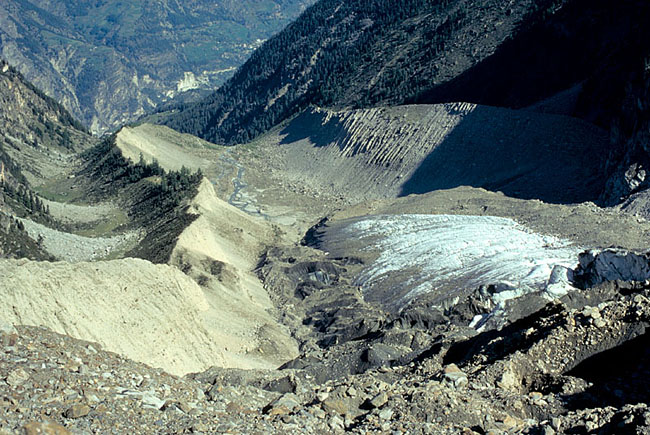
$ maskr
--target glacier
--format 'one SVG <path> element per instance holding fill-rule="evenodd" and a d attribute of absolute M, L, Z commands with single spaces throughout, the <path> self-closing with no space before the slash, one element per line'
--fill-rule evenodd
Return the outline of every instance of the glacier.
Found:
<path fill-rule="evenodd" d="M 482 286 L 493 285 L 496 290 L 492 297 L 497 304 L 530 292 L 541 291 L 550 299 L 561 296 L 570 290 L 572 269 L 578 265 L 578 255 L 585 249 L 566 240 L 549 235 L 538 234 L 511 219 L 489 216 L 437 215 L 408 214 L 404 215 L 378 215 L 356 221 L 344 227 L 341 236 L 360 239 L 364 251 L 378 252 L 377 258 L 357 276 L 354 284 L 360 287 L 366 297 L 378 292 L 388 296 L 384 302 L 401 310 L 418 296 L 434 293 L 440 301 L 452 299 L 466 290 L 474 290 Z"/>

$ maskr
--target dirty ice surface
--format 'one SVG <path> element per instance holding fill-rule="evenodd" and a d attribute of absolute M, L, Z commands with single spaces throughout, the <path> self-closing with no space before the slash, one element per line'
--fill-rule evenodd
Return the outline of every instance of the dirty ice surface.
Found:
<path fill-rule="evenodd" d="M 429 215 L 383 215 L 363 219 L 348 226 L 343 230 L 344 236 L 360 238 L 366 249 L 379 252 L 379 257 L 357 277 L 356 282 L 368 297 L 374 292 L 382 292 L 385 303 L 401 309 L 418 296 L 426 293 L 435 292 L 441 302 L 453 298 L 464 290 L 473 290 L 482 285 L 494 284 L 506 289 L 498 302 L 533 291 L 551 291 L 549 285 L 557 280 L 551 276 L 555 266 L 554 276 L 558 275 L 558 270 L 574 269 L 578 262 L 578 254 L 583 250 L 567 241 L 552 236 L 536 234 L 511 219 L 485 216 Z"/>

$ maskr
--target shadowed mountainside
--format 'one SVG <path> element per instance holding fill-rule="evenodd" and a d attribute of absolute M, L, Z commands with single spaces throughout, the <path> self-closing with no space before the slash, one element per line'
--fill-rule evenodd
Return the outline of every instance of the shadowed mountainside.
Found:
<path fill-rule="evenodd" d="M 451 79 L 489 56 L 533 16 L 546 10 L 553 2 L 520 0 L 508 4 L 498 1 L 445 0 L 441 1 L 409 0 L 396 3 L 383 0 L 321 0 L 293 23 L 258 49 L 228 82 L 213 94 L 199 103 L 180 106 L 178 110 L 164 116 L 160 122 L 178 130 L 196 135 L 213 142 L 230 144 L 246 142 L 313 104 L 323 107 L 366 107 L 401 104 L 435 85 Z"/>
<path fill-rule="evenodd" d="M 345 3 L 325 0 L 317 4 L 290 26 L 259 49 L 226 85 L 200 103 L 178 107 L 181 113 L 174 113 L 162 122 L 174 128 L 197 135 L 216 143 L 245 142 L 312 104 L 323 107 L 351 108 L 412 103 L 469 102 L 487 105 L 520 108 L 535 104 L 577 85 L 582 85 L 568 103 L 556 109 L 566 114 L 579 116 L 608 128 L 620 112 L 627 83 L 643 62 L 649 34 L 645 25 L 650 9 L 645 2 L 627 0 L 614 4 L 604 0 L 591 1 L 581 0 L 518 1 L 509 3 L 450 1 L 432 3 L 415 0 L 389 6 L 378 0 Z"/>
<path fill-rule="evenodd" d="M 608 144 L 607 132 L 587 122 L 566 116 L 482 106 L 466 103 L 434 105 L 420 105 L 346 111 L 311 109 L 261 139 L 260 143 L 267 143 L 266 154 L 277 154 L 278 167 L 287 177 L 319 191 L 325 189 L 348 198 L 369 199 L 402 196 L 465 185 L 503 192 L 509 196 L 558 203 L 570 203 L 596 200 L 603 188 L 605 181 L 601 176 Z"/>
<path fill-rule="evenodd" d="M 576 91 L 572 103 L 559 109 L 570 115 L 583 118 L 607 128 L 621 108 L 626 82 L 643 61 L 650 34 L 645 24 L 650 13 L 650 6 L 644 1 L 626 0 L 614 4 L 605 0 L 565 0 L 555 2 L 553 12 L 538 17 L 498 47 L 494 54 L 443 84 L 433 87 L 408 101 L 415 103 L 432 103 L 464 101 L 487 105 L 521 108 L 540 102 L 576 85 L 581 85 Z"/>
<path fill-rule="evenodd" d="M 465 185 L 484 188 L 491 191 L 500 191 L 509 196 L 524 199 L 539 199 L 546 202 L 561 203 L 573 203 L 597 200 L 604 187 L 605 181 L 602 175 L 608 145 L 606 132 L 593 127 L 586 122 L 562 116 L 546 115 L 538 117 L 533 112 L 511 111 L 485 106 L 477 106 L 474 110 L 465 114 L 460 122 L 423 161 L 403 186 L 401 195 L 423 193 Z"/>
<path fill-rule="evenodd" d="M 199 103 L 179 106 L 178 110 L 162 115 L 159 121 L 176 129 L 194 134 L 216 143 L 246 142 L 312 105 L 337 109 L 419 103 L 466 102 L 501 107 L 520 108 L 579 117 L 610 131 L 610 146 L 592 149 L 602 169 L 601 191 L 588 197 L 609 205 L 618 203 L 648 187 L 649 153 L 644 145 L 648 114 L 648 54 L 650 5 L 640 0 L 624 0 L 620 2 L 575 0 L 492 2 L 443 1 L 433 4 L 417 0 L 389 6 L 380 1 L 358 1 L 342 4 L 333 0 L 323 0 L 257 51 L 232 79 L 212 95 Z M 636 207 L 647 208 L 647 199 L 638 199 Z"/>

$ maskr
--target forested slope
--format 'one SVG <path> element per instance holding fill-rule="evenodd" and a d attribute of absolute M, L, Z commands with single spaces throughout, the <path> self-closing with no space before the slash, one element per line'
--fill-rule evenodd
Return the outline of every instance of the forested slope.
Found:
<path fill-rule="evenodd" d="M 544 0 L 511 2 L 450 0 L 409 0 L 397 3 L 380 0 L 321 0 L 289 27 L 262 46 L 228 83 L 202 102 L 181 106 L 162 122 L 178 130 L 194 134 L 217 143 L 234 143 L 247 141 L 310 105 L 338 108 L 358 108 L 409 103 L 433 103 L 462 101 L 521 109 L 542 102 L 565 90 L 575 88 L 564 97 L 544 106 L 544 110 L 582 117 L 608 129 L 619 116 L 626 92 L 643 71 L 649 32 L 644 24 L 650 16 L 649 4 L 636 0 L 626 0 L 614 3 L 603 0 Z"/>
<path fill-rule="evenodd" d="M 408 0 L 397 2 L 382 0 L 322 0 L 310 8 L 296 21 L 257 50 L 230 81 L 201 103 L 184 106 L 161 122 L 178 130 L 194 134 L 217 143 L 234 143 L 247 141 L 311 104 L 332 107 L 363 107 L 400 104 L 416 97 L 436 84 L 449 80 L 491 55 L 500 44 L 515 33 L 517 27 L 552 9 L 553 1 L 520 0 L 516 2 L 453 0 Z"/>

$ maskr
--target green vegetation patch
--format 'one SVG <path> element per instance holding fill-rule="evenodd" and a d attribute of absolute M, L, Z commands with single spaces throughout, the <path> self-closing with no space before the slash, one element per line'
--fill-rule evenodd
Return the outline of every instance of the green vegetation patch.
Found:
<path fill-rule="evenodd" d="M 95 224 L 92 228 L 82 229 L 73 232 L 79 235 L 90 237 L 98 237 L 107 236 L 125 226 L 129 223 L 129 219 L 126 213 L 121 210 L 115 210 L 108 216 L 95 223 Z"/>
<path fill-rule="evenodd" d="M 51 201 L 66 203 L 72 203 L 82 205 L 87 205 L 84 189 L 77 185 L 77 179 L 61 178 L 55 178 L 42 185 L 34 186 L 33 190 L 40 196 Z"/>

